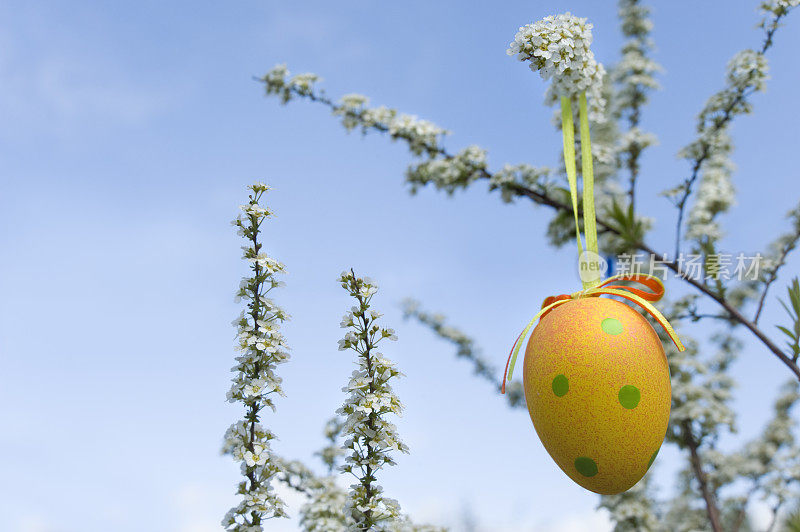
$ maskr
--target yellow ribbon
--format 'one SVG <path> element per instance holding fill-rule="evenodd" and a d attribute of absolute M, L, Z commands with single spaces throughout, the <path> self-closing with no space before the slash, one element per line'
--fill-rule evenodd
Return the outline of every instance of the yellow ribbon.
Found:
<path fill-rule="evenodd" d="M 561 96 L 561 105 L 562 131 L 564 160 L 570 191 L 574 216 L 577 242 L 579 255 L 582 255 L 583 250 L 578 219 L 577 182 L 575 159 L 575 148 L 573 116 L 570 97 Z"/>
<path fill-rule="evenodd" d="M 598 279 L 583 281 L 583 290 L 572 294 L 546 298 L 541 309 L 528 323 L 513 345 L 507 361 L 501 391 L 505 393 L 506 381 L 512 379 L 514 366 L 523 341 L 538 320 L 554 308 L 575 299 L 605 295 L 617 296 L 631 301 L 639 305 L 662 326 L 679 351 L 685 350 L 670 322 L 649 301 L 658 301 L 664 294 L 664 284 L 656 277 L 644 274 L 614 275 L 602 282 Z M 587 102 L 585 93 L 581 93 L 579 98 L 580 130 L 583 182 L 583 217 L 587 252 L 595 253 L 588 258 L 596 263 L 599 256 L 593 188 L 594 188 L 593 167 Z M 576 237 L 579 253 L 583 260 L 583 249 L 578 218 L 577 179 L 575 162 L 574 125 L 571 101 L 569 97 L 561 96 L 561 109 L 563 145 L 565 167 L 568 179 L 576 228 Z M 622 285 L 611 285 L 616 281 L 638 282 L 652 291 L 647 292 L 638 288 Z M 590 271 L 599 271 L 599 265 Z"/>
<path fill-rule="evenodd" d="M 598 272 L 598 278 L 584 282 L 584 288 L 598 285 L 600 281 L 600 270 L 598 260 L 599 256 L 594 199 L 594 186 L 593 165 L 586 95 L 584 91 L 579 98 L 580 120 L 580 130 L 582 161 L 583 193 L 583 217 L 587 251 L 594 253 L 594 256 L 588 257 L 596 267 L 591 270 Z"/>

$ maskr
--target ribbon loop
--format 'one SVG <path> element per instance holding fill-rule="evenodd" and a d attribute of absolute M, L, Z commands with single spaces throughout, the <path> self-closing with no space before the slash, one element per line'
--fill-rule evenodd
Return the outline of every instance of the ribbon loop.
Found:
<path fill-rule="evenodd" d="M 610 277 L 598 285 L 598 288 L 605 287 L 605 288 L 627 290 L 648 301 L 657 301 L 661 299 L 665 293 L 665 289 L 663 284 L 659 278 L 645 274 L 627 274 L 623 275 L 618 275 Z M 617 281 L 623 281 L 638 282 L 651 290 L 651 292 L 646 292 L 637 288 L 626 286 L 611 285 L 611 283 Z"/>

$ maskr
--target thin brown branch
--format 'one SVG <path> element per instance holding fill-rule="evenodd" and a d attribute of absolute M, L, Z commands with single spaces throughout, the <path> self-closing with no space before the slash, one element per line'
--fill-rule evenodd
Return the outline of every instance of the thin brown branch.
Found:
<path fill-rule="evenodd" d="M 722 532 L 720 521 L 719 511 L 715 495 L 708 483 L 707 477 L 703 469 L 700 457 L 698 451 L 698 444 L 691 430 L 690 422 L 687 420 L 682 423 L 683 438 L 686 445 L 690 452 L 690 462 L 701 491 L 705 503 L 709 521 L 714 532 Z"/>
<path fill-rule="evenodd" d="M 736 513 L 736 517 L 735 521 L 733 525 L 732 532 L 739 532 L 739 531 L 744 523 L 747 516 L 747 507 L 750 501 L 757 491 L 759 487 L 758 484 L 754 484 L 748 491 L 745 496 L 739 509 Z"/>
<path fill-rule="evenodd" d="M 798 238 L 800 238 L 800 232 L 796 236 L 797 238 L 789 242 L 781 249 L 777 262 L 770 272 L 768 278 L 765 280 L 763 290 L 759 299 L 753 321 L 757 325 L 766 300 L 767 293 L 771 285 L 777 280 L 779 270 L 784 264 L 789 253 L 795 248 Z"/>

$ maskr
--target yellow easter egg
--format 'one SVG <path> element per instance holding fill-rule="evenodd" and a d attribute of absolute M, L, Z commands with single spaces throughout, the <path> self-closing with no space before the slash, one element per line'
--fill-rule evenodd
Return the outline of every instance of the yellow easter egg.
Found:
<path fill-rule="evenodd" d="M 575 482 L 587 489 L 600 494 L 616 494 L 631 488 L 644 476 L 655 458 L 665 437 L 670 413 L 671 389 L 668 365 L 662 344 L 654 329 L 643 316 L 629 306 L 612 299 L 592 297 L 572 300 L 556 307 L 543 316 L 531 335 L 524 358 L 524 391 L 529 412 L 537 433 L 545 448 L 560 468 Z"/>

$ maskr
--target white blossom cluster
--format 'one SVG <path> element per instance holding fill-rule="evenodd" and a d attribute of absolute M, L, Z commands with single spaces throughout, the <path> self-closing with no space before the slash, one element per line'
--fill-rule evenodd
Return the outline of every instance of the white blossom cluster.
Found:
<path fill-rule="evenodd" d="M 411 151 L 416 155 L 426 154 L 432 157 L 441 151 L 441 138 L 450 132 L 427 120 L 421 119 L 414 115 L 400 113 L 395 109 L 384 106 L 374 107 L 368 107 L 369 99 L 365 96 L 358 94 L 347 94 L 342 97 L 338 104 L 333 105 L 333 114 L 342 117 L 342 125 L 349 131 L 360 127 L 363 134 L 372 129 L 386 132 L 394 139 L 402 139 L 407 142 Z"/>
<path fill-rule="evenodd" d="M 649 18 L 650 11 L 649 7 L 642 5 L 639 0 L 619 0 L 619 13 L 623 35 L 627 38 L 622 49 L 622 57 L 619 63 L 612 68 L 611 77 L 618 87 L 614 95 L 614 108 L 622 116 L 638 113 L 640 108 L 647 103 L 648 99 L 647 95 L 648 91 L 658 89 L 659 85 L 654 76 L 662 70 L 661 66 L 648 56 L 654 47 L 650 35 L 654 25 Z"/>
<path fill-rule="evenodd" d="M 324 430 L 327 442 L 326 446 L 321 452 L 317 453 L 328 468 L 328 476 L 318 477 L 307 467 L 298 461 L 285 462 L 275 457 L 282 470 L 281 478 L 288 486 L 309 497 L 307 502 L 301 506 L 299 513 L 300 527 L 307 532 L 344 532 L 358 528 L 350 515 L 345 513 L 348 497 L 347 490 L 337 482 L 337 477 L 332 474 L 339 457 L 343 452 L 341 446 L 337 447 L 340 452 L 333 456 L 327 451 L 336 445 L 344 420 L 337 417 L 327 423 Z M 414 524 L 407 515 L 400 515 L 392 521 L 383 522 L 383 529 L 393 532 L 445 532 L 445 528 Z"/>
<path fill-rule="evenodd" d="M 716 217 L 730 209 L 734 202 L 735 193 L 731 179 L 734 166 L 730 159 L 733 148 L 729 133 L 729 126 L 733 117 L 751 112 L 752 107 L 747 97 L 754 92 L 764 90 L 768 72 L 767 62 L 764 54 L 753 50 L 742 50 L 728 63 L 726 87 L 708 99 L 698 118 L 698 138 L 680 151 L 679 156 L 689 160 L 699 169 L 701 178 L 696 200 L 689 214 L 686 237 L 690 239 L 711 244 L 723 235 Z M 688 193 L 688 189 L 679 187 L 674 193 Z"/>
<path fill-rule="evenodd" d="M 800 0 L 766 0 L 761 3 L 760 8 L 765 16 L 762 22 L 761 26 L 768 30 L 774 30 L 779 25 L 779 20 L 785 16 L 791 9 L 800 6 Z"/>
<path fill-rule="evenodd" d="M 336 469 L 338 461 L 345 453 L 338 441 L 343 425 L 343 421 L 337 416 L 330 419 L 326 424 L 323 431 L 328 444 L 315 454 L 319 457 L 326 466 L 330 474 Z"/>
<path fill-rule="evenodd" d="M 615 523 L 614 532 L 634 532 L 643 531 L 654 532 L 663 530 L 655 507 L 655 503 L 650 494 L 650 476 L 646 476 L 626 492 L 614 495 L 601 495 L 601 501 L 598 507 L 606 509 L 609 513 L 611 521 Z"/>
<path fill-rule="evenodd" d="M 650 56 L 654 45 L 650 36 L 653 26 L 650 16 L 650 8 L 642 4 L 640 0 L 618 0 L 618 10 L 622 33 L 627 38 L 623 45 L 621 59 L 611 70 L 610 76 L 616 88 L 611 99 L 612 116 L 616 119 L 627 119 L 627 130 L 619 137 L 616 147 L 616 154 L 620 159 L 619 163 L 629 170 L 629 204 L 634 205 L 636 183 L 638 179 L 641 153 L 648 147 L 657 144 L 657 139 L 654 134 L 644 131 L 639 127 L 642 109 L 649 102 L 649 92 L 660 88 L 654 76 L 663 69 Z"/>
<path fill-rule="evenodd" d="M 703 166 L 702 176 L 695 201 L 689 214 L 686 233 L 686 238 L 702 242 L 715 242 L 724 236 L 720 223 L 717 219 L 718 215 L 728 211 L 735 203 L 735 190 L 731 178 L 735 166 L 728 157 L 731 148 L 722 148 L 713 152 L 706 160 Z M 727 133 L 720 133 L 715 136 L 716 140 L 730 144 Z"/>
<path fill-rule="evenodd" d="M 520 27 L 506 53 L 523 62 L 529 62 L 531 70 L 539 72 L 543 79 L 552 81 L 552 90 L 556 95 L 570 97 L 579 95 L 584 92 L 599 110 L 605 105 L 602 95 L 602 87 L 605 68 L 596 61 L 590 47 L 592 41 L 591 24 L 587 23 L 587 19 L 576 17 L 568 13 L 547 17 L 537 22 Z M 600 114 L 594 119 L 602 119 Z"/>
<path fill-rule="evenodd" d="M 408 453 L 408 448 L 400 439 L 395 425 L 385 419 L 389 415 L 400 415 L 403 407 L 389 382 L 401 374 L 392 362 L 375 349 L 384 339 L 397 340 L 394 331 L 376 324 L 381 314 L 369 306 L 378 287 L 371 279 L 358 277 L 351 271 L 342 273 L 339 278 L 340 283 L 357 302 L 344 316 L 340 325 L 348 330 L 343 339 L 339 341 L 339 350 L 354 350 L 358 356 L 358 369 L 354 371 L 347 386 L 342 389 L 349 395 L 337 413 L 346 419 L 341 431 L 345 436 L 344 448 L 348 450 L 342 470 L 354 475 L 358 481 L 351 486 L 344 513 L 353 521 L 353 530 L 391 530 L 390 525 L 401 517 L 399 504 L 394 500 L 384 496 L 382 488 L 376 482 L 376 473 L 386 465 L 394 465 L 393 452 Z"/>
<path fill-rule="evenodd" d="M 503 201 L 508 203 L 518 196 L 520 188 L 525 188 L 537 190 L 545 192 L 550 184 L 547 180 L 552 174 L 553 170 L 547 167 L 535 167 L 524 163 L 516 165 L 506 164 L 492 175 L 490 179 L 490 190 L 499 189 Z"/>
<path fill-rule="evenodd" d="M 800 499 L 800 477 L 796 476 L 800 468 L 800 448 L 797 444 L 794 433 L 797 423 L 792 417 L 790 412 L 800 398 L 797 382 L 793 380 L 783 386 L 775 403 L 773 415 L 760 435 L 745 445 L 742 450 L 728 454 L 713 448 L 703 449 L 702 460 L 707 465 L 706 478 L 714 493 L 720 493 L 721 489 L 743 481 L 749 484 L 744 492 L 727 497 L 722 500 L 723 517 L 738 514 L 736 518 L 745 516 L 748 504 L 755 494 L 767 501 L 775 514 L 786 502 Z"/>
<path fill-rule="evenodd" d="M 304 495 L 308 498 L 307 502 L 300 507 L 298 516 L 300 527 L 307 532 L 346 532 L 349 528 L 348 521 L 344 513 L 344 505 L 346 501 L 346 490 L 338 485 L 334 476 L 319 477 L 309 468 L 299 461 L 295 460 L 288 461 L 276 456 L 274 458 L 281 470 L 280 478 L 287 486 Z"/>
<path fill-rule="evenodd" d="M 402 517 L 389 524 L 387 527 L 387 532 L 446 532 L 447 528 L 424 524 L 417 524 L 413 522 L 406 516 L 402 516 Z"/>
<path fill-rule="evenodd" d="M 640 154 L 646 148 L 658 144 L 658 139 L 654 134 L 642 130 L 638 127 L 632 127 L 620 136 L 617 147 L 619 152 L 632 153 Z"/>
<path fill-rule="evenodd" d="M 719 434 L 722 429 L 735 430 L 735 416 L 729 404 L 732 397 L 732 389 L 735 384 L 727 371 L 733 360 L 738 344 L 731 336 L 719 336 L 715 337 L 721 351 L 707 362 L 698 356 L 698 347 L 693 340 L 682 336 L 686 351 L 679 352 L 671 345 L 667 346 L 668 339 L 664 338 L 665 346 L 668 350 L 673 402 L 670 419 L 669 438 L 680 446 L 684 446 L 686 438 L 684 422 L 688 424 L 695 440 L 700 443 Z"/>
<path fill-rule="evenodd" d="M 301 73 L 290 77 L 290 72 L 285 64 L 279 64 L 274 67 L 262 78 L 268 95 L 278 95 L 283 103 L 289 102 L 295 95 L 306 96 L 313 96 L 314 85 L 321 79 L 316 74 L 310 73 Z"/>
<path fill-rule="evenodd" d="M 243 248 L 245 260 L 249 263 L 251 275 L 243 279 L 237 294 L 238 298 L 247 301 L 246 308 L 236 321 L 239 355 L 233 368 L 233 383 L 227 395 L 229 402 L 241 402 L 246 408 L 245 418 L 233 424 L 226 432 L 222 452 L 231 456 L 239 463 L 244 478 L 238 485 L 241 502 L 227 513 L 221 524 L 228 530 L 239 532 L 260 532 L 265 519 L 286 516 L 284 504 L 274 491 L 271 481 L 282 470 L 269 445 L 276 436 L 260 423 L 260 412 L 266 406 L 275 408 L 272 397 L 276 394 L 283 395 L 280 378 L 275 373 L 276 366 L 288 360 L 287 345 L 279 329 L 288 316 L 268 295 L 271 290 L 283 284 L 275 276 L 285 272 L 284 265 L 266 254 L 259 239 L 261 224 L 273 213 L 258 203 L 269 187 L 259 183 L 249 187 L 251 191 L 248 203 L 240 207 L 241 212 L 233 223 L 248 243 Z"/>
<path fill-rule="evenodd" d="M 348 498 L 346 490 L 340 487 L 336 482 L 336 477 L 328 476 L 317 480 L 308 502 L 300 508 L 300 525 L 306 532 L 345 532 L 353 525 L 348 520 L 344 510 Z"/>
<path fill-rule="evenodd" d="M 406 180 L 411 186 L 412 194 L 420 188 L 432 182 L 437 189 L 445 190 L 451 195 L 456 189 L 468 187 L 471 183 L 484 176 L 487 172 L 487 155 L 485 150 L 473 145 L 468 147 L 451 157 L 439 158 L 433 158 L 409 167 L 406 172 Z"/>

